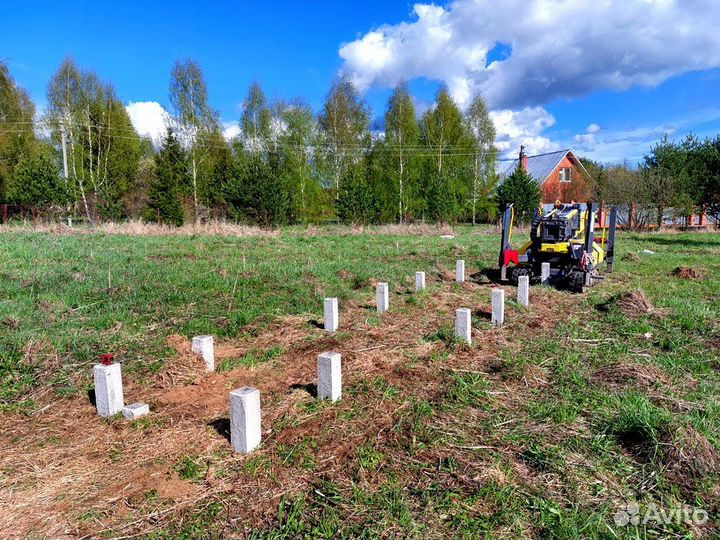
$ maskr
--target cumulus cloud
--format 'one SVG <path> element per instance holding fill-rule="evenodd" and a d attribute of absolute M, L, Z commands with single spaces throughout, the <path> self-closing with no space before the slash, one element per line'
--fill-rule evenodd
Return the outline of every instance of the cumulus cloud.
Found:
<path fill-rule="evenodd" d="M 475 92 L 482 92 L 493 109 L 514 109 L 539 106 L 559 98 L 579 97 L 600 89 L 623 90 L 633 86 L 654 86 L 673 76 L 690 71 L 720 66 L 720 34 L 717 30 L 717 0 L 507 0 L 501 3 L 484 0 L 455 0 L 446 7 L 423 4 L 414 5 L 414 20 L 380 27 L 341 47 L 339 52 L 344 61 L 343 70 L 362 90 L 374 85 L 393 86 L 399 81 L 423 77 L 443 81 L 459 104 L 466 104 Z M 496 59 L 498 46 L 510 52 Z"/>
<path fill-rule="evenodd" d="M 242 131 L 237 121 L 231 121 L 229 122 L 223 122 L 223 129 L 222 133 L 224 138 L 229 141 L 239 136 Z"/>
<path fill-rule="evenodd" d="M 136 131 L 142 136 L 150 137 L 156 145 L 160 145 L 165 135 L 167 127 L 171 121 L 170 114 L 164 109 L 160 103 L 153 101 L 146 102 L 130 102 L 126 107 L 130 119 Z M 222 133 L 224 138 L 229 141 L 241 134 L 241 129 L 237 121 L 222 122 Z"/>
<path fill-rule="evenodd" d="M 150 101 L 148 102 L 130 102 L 126 107 L 130 119 L 136 131 L 142 136 L 150 137 L 156 145 L 160 144 L 165 134 L 170 117 L 169 113 L 157 102 Z"/>
<path fill-rule="evenodd" d="M 514 159 L 521 144 L 525 145 L 527 154 L 537 154 L 558 149 L 556 145 L 548 138 L 541 135 L 545 129 L 555 124 L 555 119 L 548 111 L 541 107 L 528 107 L 515 111 L 509 110 L 491 111 L 490 116 L 495 126 L 497 134 L 496 145 L 502 157 Z"/>

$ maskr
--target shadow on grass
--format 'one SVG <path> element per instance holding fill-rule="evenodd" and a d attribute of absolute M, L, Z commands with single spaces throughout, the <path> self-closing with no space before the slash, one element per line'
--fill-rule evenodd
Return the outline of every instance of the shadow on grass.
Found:
<path fill-rule="evenodd" d="M 309 394 L 314 398 L 317 398 L 317 385 L 312 383 L 306 384 L 297 383 L 290 386 L 291 389 L 300 389 L 305 391 Z"/>
<path fill-rule="evenodd" d="M 499 268 L 495 267 L 485 267 L 477 272 L 470 275 L 470 279 L 476 283 L 481 284 L 496 283 L 500 283 L 500 272 Z"/>
<path fill-rule="evenodd" d="M 219 418 L 208 423 L 208 426 L 213 428 L 218 434 L 230 442 L 231 438 L 230 431 L 230 422 L 229 418 Z"/>

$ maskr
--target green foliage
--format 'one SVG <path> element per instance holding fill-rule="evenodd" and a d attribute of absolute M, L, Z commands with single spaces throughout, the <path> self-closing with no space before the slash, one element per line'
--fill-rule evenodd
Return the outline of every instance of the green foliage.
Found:
<path fill-rule="evenodd" d="M 179 221 L 176 198 L 191 200 L 196 221 L 223 216 L 267 226 L 295 223 L 320 223 L 338 219 L 344 222 L 410 222 L 421 219 L 443 223 L 493 221 L 508 201 L 514 201 L 519 219 L 530 219 L 537 195 L 528 179 L 517 171 L 498 187 L 496 133 L 486 102 L 480 94 L 473 97 L 464 115 L 446 88 L 439 88 L 434 104 L 418 122 L 412 96 L 406 83 L 400 82 L 388 100 L 384 116 L 384 136 L 370 136 L 371 110 L 351 81 L 344 79 L 335 80 L 317 117 L 305 102 L 269 102 L 258 82 L 253 82 L 244 100 L 240 125 L 242 132 L 231 145 L 224 139 L 217 112 L 210 106 L 208 90 L 201 65 L 195 60 L 176 61 L 171 72 L 169 94 L 174 130 L 184 157 L 185 175 L 174 175 L 178 189 L 161 204 L 155 177 L 155 148 L 149 139 L 139 137 L 114 87 L 91 70 L 82 69 L 68 56 L 48 83 L 46 120 L 56 152 L 60 149 L 61 131 L 66 132 L 68 163 L 67 197 L 76 212 L 83 212 L 88 220 L 133 217 Z M 582 160 L 592 179 L 595 199 L 626 207 L 630 227 L 662 222 L 667 209 L 674 209 L 674 218 L 685 217 L 700 211 L 720 218 L 720 136 L 702 140 L 691 134 L 678 142 L 664 138 L 649 150 L 638 169 L 626 163 L 610 166 Z M 64 201 L 64 194 L 53 194 L 49 161 L 35 154 L 34 105 L 26 92 L 15 84 L 5 62 L 0 61 L 0 202 L 18 202 L 37 207 Z M 43 179 L 40 185 L 24 189 L 31 172 Z M 165 207 L 177 207 L 159 219 L 156 205 Z M 150 199 L 151 185 L 155 185 L 153 203 Z"/>
<path fill-rule="evenodd" d="M 6 193 L 16 168 L 21 159 L 27 158 L 34 148 L 36 141 L 33 125 L 35 106 L 26 91 L 18 86 L 10 74 L 6 63 L 0 58 L 0 202 L 4 202 L 6 198 Z"/>
<path fill-rule="evenodd" d="M 271 138 L 271 122 L 272 116 L 261 88 L 258 83 L 253 83 L 244 102 L 241 124 L 245 127 L 242 137 L 235 141 L 235 151 L 237 162 L 235 179 L 226 186 L 225 195 L 233 215 L 267 226 L 287 223 L 292 202 L 288 186 L 289 176 L 283 173 L 283 157 L 277 142 Z"/>
<path fill-rule="evenodd" d="M 56 154 L 52 148 L 46 145 L 38 145 L 36 149 L 30 153 L 21 157 L 15 169 L 13 179 L 8 190 L 7 197 L 12 203 L 37 207 L 45 207 L 68 203 L 68 193 L 65 183 L 61 178 Z"/>
<path fill-rule="evenodd" d="M 452 99 L 447 89 L 442 87 L 436 97 L 436 105 L 424 114 L 421 121 L 421 140 L 427 148 L 427 155 L 424 174 L 425 179 L 424 194 L 429 217 L 441 222 L 456 221 L 460 216 L 470 192 L 469 181 L 471 170 L 468 154 L 471 149 L 472 138 L 463 119 L 461 111 Z"/>
<path fill-rule="evenodd" d="M 148 207 L 144 214 L 144 218 L 149 221 L 154 221 L 179 226 L 183 225 L 184 217 L 180 194 L 181 187 L 187 183 L 187 177 L 186 156 L 172 129 L 168 129 L 160 151 L 155 158 L 154 180 L 149 188 Z"/>
<path fill-rule="evenodd" d="M 370 145 L 369 122 L 370 111 L 366 103 L 362 100 L 358 91 L 350 81 L 343 79 L 334 82 L 318 118 L 318 123 L 321 135 L 317 155 L 318 169 L 323 180 L 323 184 L 334 191 L 335 197 L 339 199 L 342 179 L 355 178 L 350 169 L 362 168 L 364 156 L 363 148 Z"/>
<path fill-rule="evenodd" d="M 141 141 L 134 129 L 123 103 L 117 96 L 112 85 L 101 81 L 95 72 L 81 70 L 68 56 L 48 84 L 48 119 L 53 141 L 59 146 L 61 139 L 61 129 L 65 131 L 67 143 L 69 184 L 75 203 L 91 222 L 97 217 L 118 218 L 123 216 L 122 199 L 131 188 L 142 152 Z"/>
<path fill-rule="evenodd" d="M 375 210 L 376 206 L 372 191 L 365 178 L 357 168 L 353 168 L 344 175 L 341 184 L 340 194 L 337 203 L 337 209 L 338 215 L 344 223 L 361 223 L 365 224 L 374 221 Z"/>
<path fill-rule="evenodd" d="M 472 136 L 473 159 L 472 170 L 472 185 L 469 205 L 473 224 L 479 218 L 486 221 L 494 219 L 497 214 L 495 205 L 492 199 L 498 180 L 496 171 L 498 150 L 495 146 L 496 131 L 493 123 L 489 115 L 489 110 L 485 101 L 481 95 L 477 95 L 470 104 L 466 116 L 467 127 Z"/>
<path fill-rule="evenodd" d="M 311 149 L 316 139 L 316 124 L 314 115 L 311 108 L 303 102 L 297 101 L 288 105 L 281 105 L 279 115 L 286 128 L 279 137 L 279 174 L 283 176 L 285 185 L 288 191 L 289 219 L 291 223 L 306 223 L 321 220 L 324 213 L 328 213 L 326 194 L 321 185 L 312 165 L 312 153 Z"/>
<path fill-rule="evenodd" d="M 181 189 L 192 197 L 195 220 L 200 222 L 203 212 L 202 205 L 208 198 L 208 193 L 214 190 L 210 187 L 211 179 L 207 173 L 209 167 L 203 167 L 203 163 L 212 159 L 220 133 L 218 113 L 210 107 L 208 100 L 208 91 L 201 66 L 196 60 L 177 61 L 172 69 L 169 93 L 170 102 L 173 108 L 176 134 L 187 152 L 186 166 L 187 170 L 186 181 L 179 185 Z"/>
<path fill-rule="evenodd" d="M 542 199 L 541 190 L 537 181 L 531 177 L 519 163 L 514 172 L 504 180 L 497 190 L 496 201 L 500 212 L 504 211 L 508 203 L 513 203 L 515 210 L 515 217 L 518 222 L 528 222 L 532 217 L 534 212 L 538 207 Z"/>
<path fill-rule="evenodd" d="M 384 164 L 383 185 L 378 194 L 389 202 L 393 202 L 394 212 L 389 215 L 395 215 L 401 224 L 417 214 L 423 206 L 419 203 L 418 179 L 420 162 L 416 152 L 419 142 L 420 132 L 412 97 L 406 84 L 402 82 L 395 90 L 389 99 L 387 111 L 385 115 L 385 144 L 381 145 L 381 150 L 384 155 L 383 164 Z M 388 185 L 392 186 L 392 190 L 388 191 Z"/>

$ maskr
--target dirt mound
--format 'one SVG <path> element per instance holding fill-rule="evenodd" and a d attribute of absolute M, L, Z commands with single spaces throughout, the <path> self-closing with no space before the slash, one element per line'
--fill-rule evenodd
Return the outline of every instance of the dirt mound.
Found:
<path fill-rule="evenodd" d="M 629 252 L 623 256 L 621 260 L 627 262 L 636 262 L 640 260 L 639 256 L 635 253 L 633 252 Z"/>
<path fill-rule="evenodd" d="M 707 271 L 702 268 L 697 268 L 682 266 L 677 266 L 671 273 L 672 276 L 677 277 L 682 279 L 695 280 L 703 279 L 707 277 Z"/>
<path fill-rule="evenodd" d="M 641 289 L 636 291 L 629 291 L 622 294 L 617 301 L 617 305 L 622 309 L 625 314 L 629 315 L 652 314 L 656 312 L 656 309 Z"/>
<path fill-rule="evenodd" d="M 448 268 L 440 267 L 437 275 L 437 279 L 441 281 L 447 282 L 451 282 L 455 281 L 456 277 L 455 271 L 448 270 Z"/>
<path fill-rule="evenodd" d="M 623 385 L 629 383 L 634 383 L 639 386 L 650 387 L 661 385 L 666 386 L 670 384 L 671 380 L 668 374 L 659 367 L 651 365 L 620 362 L 597 369 L 593 374 L 592 379 L 597 382 L 613 385 Z"/>
<path fill-rule="evenodd" d="M 697 482 L 707 475 L 713 475 L 720 472 L 720 454 L 704 435 L 700 433 L 692 427 L 683 427 L 670 434 L 664 442 L 666 446 L 664 461 L 667 467 L 667 477 L 672 481 L 689 490 L 693 490 Z"/>
<path fill-rule="evenodd" d="M 654 307 L 642 290 L 628 291 L 615 295 L 598 307 L 602 311 L 610 311 L 613 306 L 617 306 L 625 315 L 631 318 L 635 318 L 644 315 L 660 315 L 665 314 L 663 310 Z"/>

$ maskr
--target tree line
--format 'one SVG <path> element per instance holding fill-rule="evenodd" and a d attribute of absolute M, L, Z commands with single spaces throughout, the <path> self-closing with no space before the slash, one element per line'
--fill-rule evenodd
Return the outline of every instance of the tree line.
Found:
<path fill-rule="evenodd" d="M 716 223 L 720 222 L 720 136 L 702 139 L 691 134 L 679 141 L 670 140 L 666 135 L 646 153 L 639 164 L 632 164 L 627 161 L 610 165 L 604 165 L 588 160 L 582 161 L 592 175 L 595 199 L 622 207 L 625 211 L 627 226 L 631 228 L 659 227 L 667 220 L 686 220 L 695 214 L 713 218 Z"/>
<path fill-rule="evenodd" d="M 397 86 L 386 104 L 384 133 L 371 130 L 371 110 L 350 81 L 335 80 L 318 115 L 303 100 L 269 102 L 258 82 L 251 85 L 241 107 L 240 135 L 226 142 L 218 113 L 210 106 L 208 90 L 200 65 L 192 60 L 177 62 L 171 72 L 169 88 L 170 116 L 162 142 L 157 149 L 151 140 L 139 136 L 113 86 L 67 57 L 48 83 L 46 113 L 38 120 L 30 96 L 14 83 L 6 64 L 0 64 L 0 202 L 62 213 L 74 212 L 90 221 L 135 218 L 174 224 L 220 217 L 259 224 L 314 223 L 337 220 L 348 223 L 408 222 L 423 219 L 445 222 L 490 220 L 497 214 L 492 197 L 497 182 L 495 130 L 482 97 L 477 96 L 463 113 L 445 88 L 438 90 L 435 106 L 419 117 L 406 83 Z"/>
<path fill-rule="evenodd" d="M 40 210 L 47 215 L 77 215 L 91 222 L 131 218 L 173 224 L 221 218 L 265 225 L 338 221 L 349 223 L 405 223 L 417 220 L 481 222 L 494 220 L 506 202 L 528 207 L 527 216 L 541 198 L 537 184 L 519 169 L 498 186 L 495 129 L 482 96 L 477 95 L 463 111 L 443 87 L 438 91 L 434 105 L 419 116 L 406 83 L 396 86 L 386 105 L 383 130 L 371 129 L 371 110 L 350 81 L 335 80 L 317 114 L 302 100 L 269 102 L 258 82 L 251 85 L 241 107 L 240 134 L 228 142 L 224 137 L 218 112 L 211 107 L 208 90 L 200 64 L 191 60 L 176 62 L 170 74 L 169 92 L 170 114 L 162 142 L 158 145 L 138 134 L 112 84 L 66 57 L 47 85 L 47 108 L 39 119 L 29 95 L 15 83 L 6 64 L 0 61 L 0 203 Z M 679 143 L 666 138 L 652 148 L 640 164 L 604 165 L 584 159 L 597 200 L 626 207 L 631 227 L 661 222 L 670 207 L 677 216 L 699 212 L 720 215 L 720 137 L 702 140 L 690 135 Z"/>

